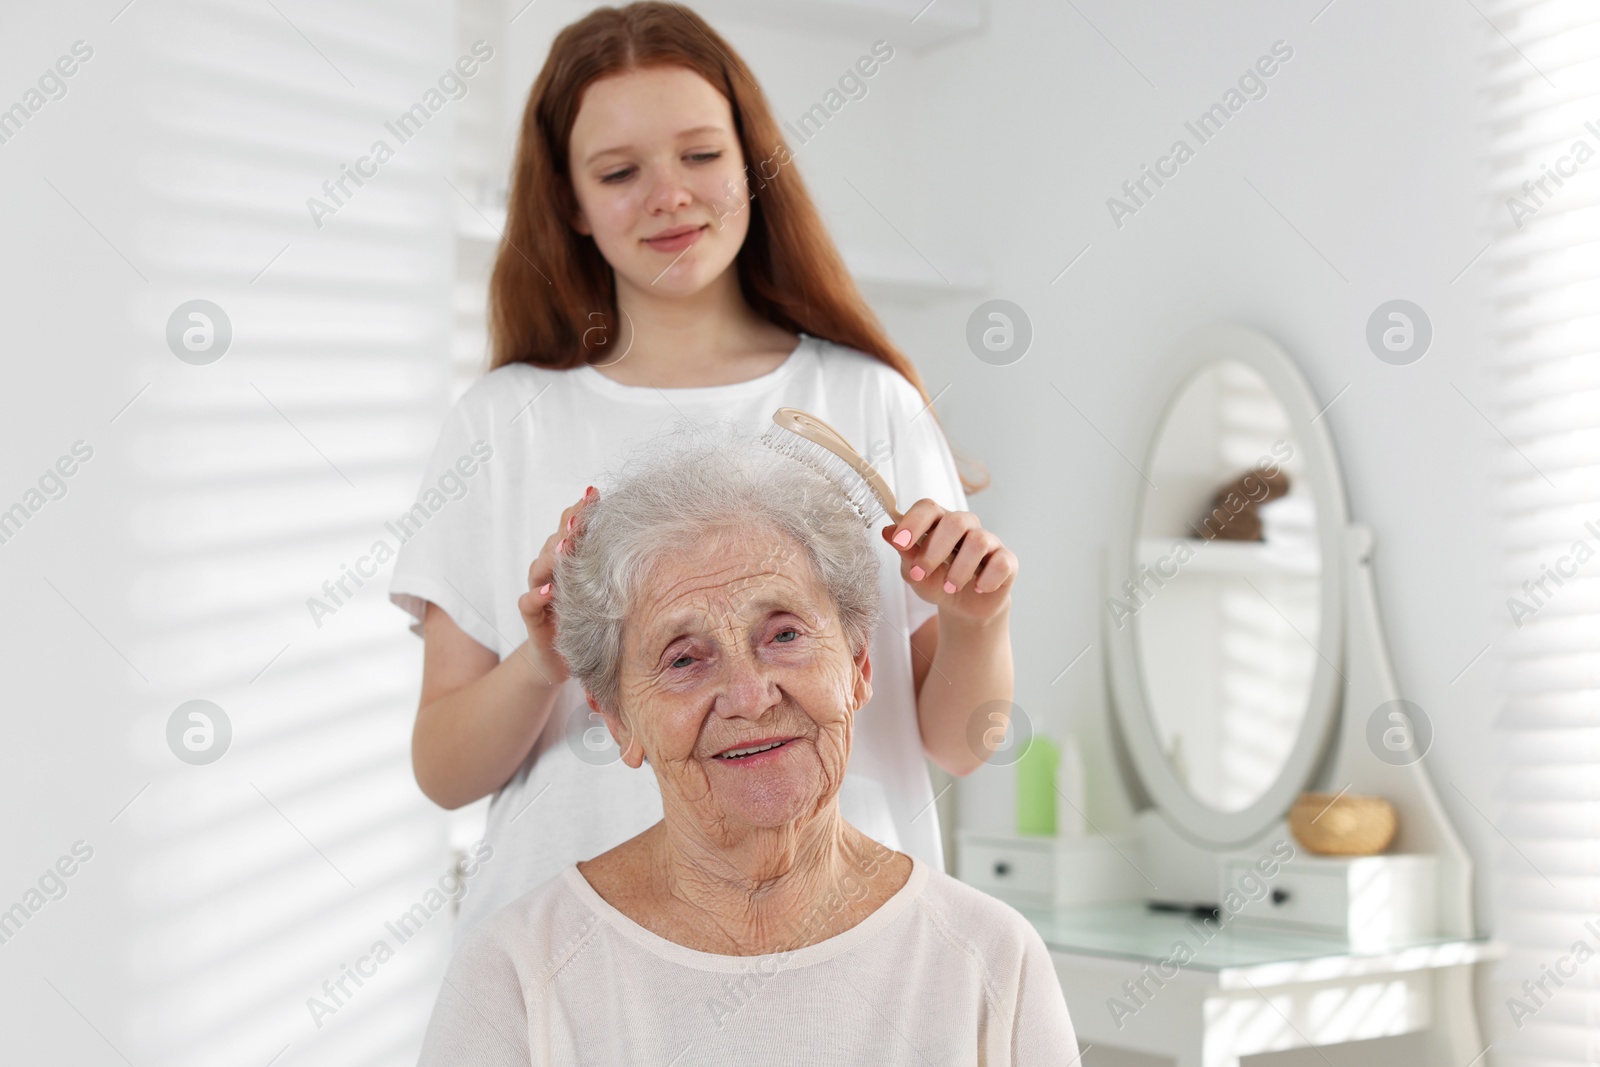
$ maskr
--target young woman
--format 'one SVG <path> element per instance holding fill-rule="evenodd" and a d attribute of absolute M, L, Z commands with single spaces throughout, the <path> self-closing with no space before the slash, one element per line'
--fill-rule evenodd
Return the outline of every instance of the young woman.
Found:
<path fill-rule="evenodd" d="M 994 722 L 976 709 L 1013 692 L 1008 613 L 1016 557 L 965 508 L 965 490 L 914 366 L 885 338 L 827 235 L 753 76 L 731 47 L 694 13 L 676 4 L 641 3 L 597 10 L 560 32 L 528 98 L 514 166 L 506 231 L 490 284 L 492 367 L 449 412 L 423 483 L 462 485 L 399 550 L 390 597 L 412 614 L 425 641 L 424 675 L 413 742 L 414 774 L 428 797 L 452 810 L 492 793 L 486 837 L 492 849 L 462 902 L 456 936 L 573 863 L 617 846 L 664 816 L 653 775 L 632 774 L 553 647 L 552 562 L 596 482 L 668 422 L 723 419 L 760 429 L 780 405 L 803 408 L 830 423 L 873 460 L 906 512 L 900 526 L 884 526 L 879 549 L 883 619 L 871 643 L 874 696 L 858 717 L 853 757 L 840 796 L 841 813 L 872 838 L 944 869 L 926 755 L 957 776 L 981 766 Z"/>

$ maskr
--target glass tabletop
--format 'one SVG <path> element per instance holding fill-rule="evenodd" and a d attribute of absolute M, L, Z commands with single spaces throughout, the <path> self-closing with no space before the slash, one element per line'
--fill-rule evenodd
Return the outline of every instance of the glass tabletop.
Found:
<path fill-rule="evenodd" d="M 1141 961 L 1175 960 L 1190 968 L 1214 970 L 1342 956 L 1380 956 L 1405 949 L 1475 940 L 1449 936 L 1413 940 L 1379 949 L 1353 947 L 1345 937 L 1319 933 L 1290 931 L 1231 921 L 1202 920 L 1185 914 L 1149 910 L 1141 900 L 1054 910 L 1022 907 L 1016 909 L 1033 924 L 1048 947 L 1057 951 Z"/>

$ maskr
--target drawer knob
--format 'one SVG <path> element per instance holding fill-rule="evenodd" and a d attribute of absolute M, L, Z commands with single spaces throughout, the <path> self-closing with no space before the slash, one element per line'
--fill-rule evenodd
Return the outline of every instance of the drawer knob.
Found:
<path fill-rule="evenodd" d="M 1290 898 L 1290 894 L 1288 890 L 1281 888 L 1274 888 L 1271 893 L 1271 898 L 1272 902 L 1275 906 L 1284 904 Z"/>
<path fill-rule="evenodd" d="M 1010 864 L 1003 860 L 995 861 L 993 870 L 996 877 L 1004 877 L 1010 873 L 1011 869 Z"/>

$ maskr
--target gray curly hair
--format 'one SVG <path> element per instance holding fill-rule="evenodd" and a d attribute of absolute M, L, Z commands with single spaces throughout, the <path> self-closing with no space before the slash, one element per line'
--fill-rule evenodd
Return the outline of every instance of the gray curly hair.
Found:
<path fill-rule="evenodd" d="M 618 712 L 624 627 L 656 563 L 676 548 L 736 529 L 770 538 L 775 554 L 796 546 L 828 592 L 853 656 L 866 645 L 879 619 L 878 563 L 864 523 L 836 485 L 821 473 L 764 445 L 755 435 L 726 423 L 708 427 L 683 424 L 636 449 L 612 486 L 580 511 L 567 553 L 557 554 L 554 566 L 555 647 L 573 675 L 605 710 Z"/>

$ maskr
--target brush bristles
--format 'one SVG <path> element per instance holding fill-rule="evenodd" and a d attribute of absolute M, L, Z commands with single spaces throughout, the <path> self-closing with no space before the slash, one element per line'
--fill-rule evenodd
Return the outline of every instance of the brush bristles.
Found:
<path fill-rule="evenodd" d="M 780 426 L 774 425 L 759 440 L 779 453 L 804 464 L 825 477 L 836 486 L 867 527 L 871 530 L 887 513 L 882 502 L 864 478 L 849 464 L 827 449 Z"/>

